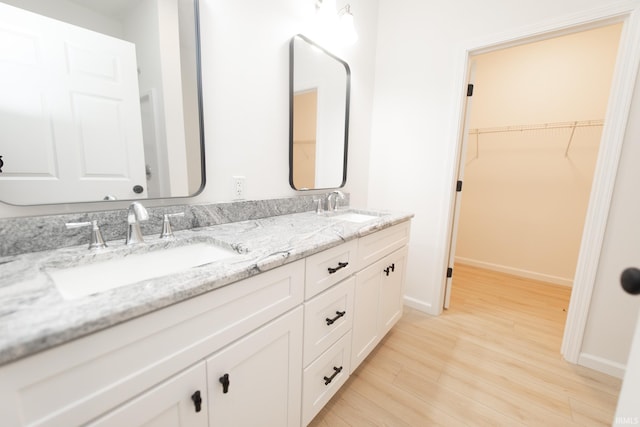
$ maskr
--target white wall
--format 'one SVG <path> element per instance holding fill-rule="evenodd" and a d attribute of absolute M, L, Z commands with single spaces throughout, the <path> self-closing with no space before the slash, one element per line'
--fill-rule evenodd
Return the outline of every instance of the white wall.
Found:
<path fill-rule="evenodd" d="M 416 214 L 412 228 L 407 277 L 407 303 L 434 314 L 440 312 L 446 263 L 456 159 L 458 123 L 464 91 L 464 61 L 466 48 L 518 34 L 532 33 L 534 25 L 542 23 L 550 27 L 568 17 L 580 16 L 587 11 L 620 2 L 597 0 L 525 0 L 517 2 L 460 0 L 455 2 L 424 2 L 416 0 L 381 0 L 379 9 L 378 46 L 376 60 L 376 79 L 370 166 L 369 205 L 411 211 Z M 623 353 L 632 332 L 624 325 L 619 325 L 615 333 L 615 353 Z M 634 198 L 626 198 L 625 203 L 636 204 Z M 616 311 L 619 307 L 609 307 L 606 311 Z M 600 356 L 602 347 L 593 351 Z"/>
<path fill-rule="evenodd" d="M 473 134 L 469 136 L 455 261 L 568 286 L 572 286 L 602 129 L 601 125 L 596 127 L 520 130 L 509 132 Z M 481 131 L 496 127 L 574 122 L 604 119 L 622 24 L 618 24 L 492 52 L 474 57 L 476 66 L 474 92 L 470 116 L 470 127 Z M 570 140 L 568 156 L 564 155 Z"/>
<path fill-rule="evenodd" d="M 315 1 L 285 0 L 264 1 L 258 0 L 200 0 L 201 22 L 207 181 L 204 191 L 194 198 L 144 202 L 149 206 L 168 205 L 178 203 L 209 203 L 232 200 L 232 175 L 246 175 L 246 198 L 251 199 L 286 197 L 300 194 L 290 188 L 288 177 L 288 86 L 289 40 L 295 33 L 309 33 L 313 27 L 315 12 Z M 373 94 L 377 13 L 378 2 L 374 0 L 350 0 L 351 7 L 359 37 L 357 44 L 349 47 L 326 46 L 335 54 L 349 63 L 352 73 L 348 182 L 344 190 L 351 193 L 351 205 L 366 206 L 369 168 L 369 148 Z M 28 216 L 67 212 L 77 212 L 127 207 L 127 202 L 75 204 L 23 207 L 0 204 L 0 217 Z M 339 8 L 347 1 L 338 1 Z"/>

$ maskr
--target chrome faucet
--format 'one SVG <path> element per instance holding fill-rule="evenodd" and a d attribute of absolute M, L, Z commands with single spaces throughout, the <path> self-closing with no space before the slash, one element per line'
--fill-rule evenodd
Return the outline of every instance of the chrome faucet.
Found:
<path fill-rule="evenodd" d="M 338 190 L 335 190 L 328 195 L 326 201 L 327 199 L 326 205 L 327 203 L 327 211 L 337 211 L 339 203 L 338 202 L 338 198 L 339 196 L 340 200 L 344 200 L 345 198 L 345 194 Z M 334 201 L 332 206 L 332 197 Z"/>
<path fill-rule="evenodd" d="M 141 243 L 145 242 L 144 241 L 140 228 L 140 221 L 148 220 L 149 216 L 147 211 L 141 203 L 137 202 L 132 202 L 128 209 L 127 220 L 128 225 L 127 229 L 126 242 L 127 245 Z"/>

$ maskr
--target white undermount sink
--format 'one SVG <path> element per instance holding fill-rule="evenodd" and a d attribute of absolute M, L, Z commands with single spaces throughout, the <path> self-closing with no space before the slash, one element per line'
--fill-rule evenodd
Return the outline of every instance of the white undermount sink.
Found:
<path fill-rule="evenodd" d="M 327 216 L 335 220 L 352 222 L 357 223 L 361 223 L 369 221 L 380 217 L 380 214 L 366 211 L 350 210 L 343 211 L 337 210 L 339 211 L 335 211 L 327 213 Z"/>
<path fill-rule="evenodd" d="M 65 300 L 75 299 L 143 281 L 176 273 L 195 267 L 232 257 L 238 255 L 234 251 L 207 243 L 196 243 L 188 245 L 136 254 L 131 254 L 122 258 L 112 259 L 90 263 L 63 269 L 50 269 L 46 271 Z"/>

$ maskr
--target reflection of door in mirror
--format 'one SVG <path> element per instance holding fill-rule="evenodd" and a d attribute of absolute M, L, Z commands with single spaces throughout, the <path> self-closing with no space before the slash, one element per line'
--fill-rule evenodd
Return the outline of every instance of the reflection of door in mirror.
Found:
<path fill-rule="evenodd" d="M 131 43 L 48 18 L 0 3 L 0 26 L 5 48 L 0 51 L 0 61 L 4 62 L 0 84 L 0 127 L 3 131 L 0 150 L 5 160 L 5 167 L 0 177 L 0 192 L 2 199 L 19 204 L 33 203 L 33 193 L 39 194 L 39 203 L 53 203 L 61 199 L 68 201 L 99 200 L 108 195 L 118 198 L 131 198 L 133 186 L 139 185 L 146 188 L 135 49 Z M 144 193 L 135 196 L 147 197 Z"/>
<path fill-rule="evenodd" d="M 310 189 L 315 188 L 316 158 L 316 137 L 317 115 L 317 88 L 312 90 L 301 92 L 294 94 L 293 107 L 295 119 L 293 129 L 293 179 L 297 189 Z"/>
<path fill-rule="evenodd" d="M 102 201 L 105 197 L 122 200 L 146 198 L 186 197 L 198 193 L 204 185 L 204 170 L 200 72 L 199 63 L 198 0 L 0 0 L 0 130 L 0 152 L 7 164 L 0 176 L 0 202 L 23 205 Z"/>

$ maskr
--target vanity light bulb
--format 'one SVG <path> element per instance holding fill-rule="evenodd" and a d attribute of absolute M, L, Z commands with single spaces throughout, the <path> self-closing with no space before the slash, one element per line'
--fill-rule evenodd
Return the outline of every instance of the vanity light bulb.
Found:
<path fill-rule="evenodd" d="M 340 35 L 342 43 L 345 44 L 350 45 L 356 42 L 358 38 L 357 32 L 355 30 L 354 22 L 354 18 L 352 14 L 348 11 L 341 16 L 340 23 Z"/>

